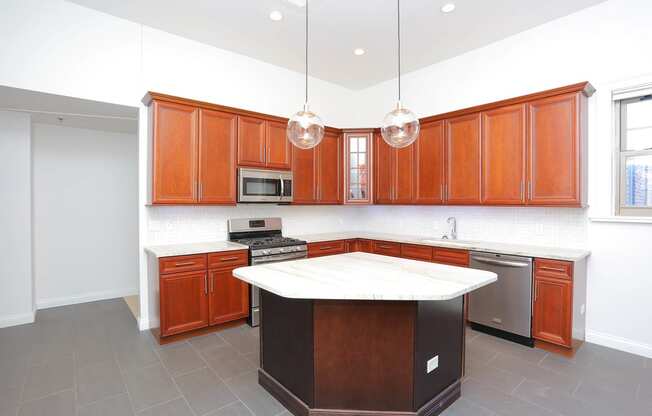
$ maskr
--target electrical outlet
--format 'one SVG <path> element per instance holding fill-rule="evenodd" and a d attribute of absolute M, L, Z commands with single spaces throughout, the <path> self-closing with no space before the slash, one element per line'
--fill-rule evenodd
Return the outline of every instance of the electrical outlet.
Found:
<path fill-rule="evenodd" d="M 438 368 L 439 360 L 438 354 L 437 356 L 436 356 L 432 358 L 427 361 L 427 373 L 431 373 L 433 371 Z"/>

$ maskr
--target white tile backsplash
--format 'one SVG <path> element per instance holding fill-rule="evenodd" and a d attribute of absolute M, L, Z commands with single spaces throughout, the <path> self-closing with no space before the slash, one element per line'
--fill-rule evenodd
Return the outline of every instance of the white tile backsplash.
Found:
<path fill-rule="evenodd" d="M 409 206 L 284 206 L 252 204 L 233 207 L 199 206 L 148 206 L 148 244 L 165 244 L 225 240 L 227 236 L 227 219 L 232 218 L 267 217 L 278 216 L 283 218 L 283 233 L 288 235 L 357 230 L 438 237 L 449 230 L 445 219 L 451 215 L 457 218 L 459 239 L 517 243 L 573 248 L 587 248 L 587 213 L 586 209 L 564 208 L 467 207 Z"/>

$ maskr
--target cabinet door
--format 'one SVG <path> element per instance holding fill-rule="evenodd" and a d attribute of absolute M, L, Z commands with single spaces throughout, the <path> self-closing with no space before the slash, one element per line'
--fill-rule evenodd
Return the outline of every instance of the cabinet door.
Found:
<path fill-rule="evenodd" d="M 191 204 L 197 201 L 197 146 L 198 140 L 197 127 L 198 111 L 195 107 L 158 101 L 154 101 L 152 111 L 153 139 L 152 204 Z"/>
<path fill-rule="evenodd" d="M 446 120 L 446 185 L 445 190 L 446 202 L 452 204 L 479 204 L 481 197 L 480 191 L 481 183 L 481 151 L 480 128 L 480 114 L 472 114 Z"/>
<path fill-rule="evenodd" d="M 540 340 L 568 347 L 572 346 L 572 281 L 538 276 L 534 280 L 535 285 L 535 289 L 533 313 L 533 337 Z"/>
<path fill-rule="evenodd" d="M 213 325 L 247 317 L 249 313 L 249 291 L 248 284 L 232 276 L 233 268 L 227 269 L 213 270 L 209 271 L 210 290 L 209 291 L 209 303 L 210 325 Z"/>
<path fill-rule="evenodd" d="M 251 117 L 238 116 L 238 165 L 242 166 L 261 167 L 265 167 L 266 137 L 266 124 L 265 120 Z"/>
<path fill-rule="evenodd" d="M 419 137 L 414 145 L 415 170 L 414 177 L 414 202 L 418 204 L 439 204 L 443 203 L 444 165 L 444 125 L 443 121 L 436 121 L 422 126 Z"/>
<path fill-rule="evenodd" d="M 380 134 L 376 134 L 374 140 L 374 198 L 376 203 L 383 204 L 388 204 L 393 202 L 394 188 L 394 170 L 395 154 L 394 149 L 385 142 Z"/>
<path fill-rule="evenodd" d="M 316 149 L 302 149 L 292 146 L 292 160 L 293 182 L 293 202 L 301 204 L 311 204 L 316 202 Z"/>
<path fill-rule="evenodd" d="M 529 117 L 528 140 L 528 204 L 535 205 L 581 205 L 580 186 L 580 136 L 578 119 L 579 109 L 579 94 L 569 94 L 547 98 L 532 102 L 528 106 Z"/>
<path fill-rule="evenodd" d="M 500 108 L 482 113 L 482 204 L 524 204 L 525 197 L 526 116 L 524 104 Z"/>
<path fill-rule="evenodd" d="M 199 202 L 214 204 L 236 204 L 236 160 L 237 130 L 237 116 L 232 114 L 209 110 L 201 109 L 199 115 Z"/>
<path fill-rule="evenodd" d="M 394 149 L 395 154 L 394 185 L 394 195 L 393 202 L 399 204 L 409 204 L 413 202 L 414 180 L 414 144 L 407 147 L 398 149 Z"/>
<path fill-rule="evenodd" d="M 160 277 L 160 319 L 161 337 L 180 333 L 208 326 L 207 272 L 203 271 L 195 272 L 169 274 Z"/>
<path fill-rule="evenodd" d="M 317 178 L 318 194 L 318 202 L 326 204 L 339 204 L 342 200 L 342 174 L 341 161 L 342 151 L 340 135 L 333 133 L 326 133 L 321 142 L 316 148 L 318 157 L 318 174 Z"/>
<path fill-rule="evenodd" d="M 356 251 L 358 251 L 368 253 L 373 253 L 373 244 L 372 240 L 368 240 L 360 239 L 356 241 Z"/>
<path fill-rule="evenodd" d="M 286 135 L 287 123 L 271 121 L 266 121 L 266 160 L 265 162 L 267 167 L 278 169 L 285 169 L 289 170 L 291 167 L 291 156 L 292 146 Z"/>

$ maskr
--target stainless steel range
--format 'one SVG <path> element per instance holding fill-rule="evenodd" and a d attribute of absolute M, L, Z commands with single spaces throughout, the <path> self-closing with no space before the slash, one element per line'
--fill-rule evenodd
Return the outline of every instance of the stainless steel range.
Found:
<path fill-rule="evenodd" d="M 307 242 L 292 238 L 282 237 L 282 218 L 254 218 L 252 219 L 228 219 L 228 232 L 229 240 L 249 247 L 249 264 L 253 265 L 307 258 Z M 250 290 L 250 311 L 248 323 L 252 326 L 258 326 L 260 312 L 259 297 L 259 288 L 252 286 Z"/>

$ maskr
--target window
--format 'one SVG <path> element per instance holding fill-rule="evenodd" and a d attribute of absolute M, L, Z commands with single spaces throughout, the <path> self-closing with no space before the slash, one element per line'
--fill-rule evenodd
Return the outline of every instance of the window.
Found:
<path fill-rule="evenodd" d="M 618 149 L 617 162 L 619 174 L 619 196 L 617 206 L 617 214 L 629 216 L 652 216 L 652 88 L 640 88 L 614 93 L 617 123 L 617 135 Z"/>
<path fill-rule="evenodd" d="M 345 203 L 353 203 L 366 204 L 371 203 L 371 177 L 370 179 L 371 143 L 372 132 L 345 132 L 345 142 L 346 184 L 345 188 L 346 192 L 345 199 Z"/>

